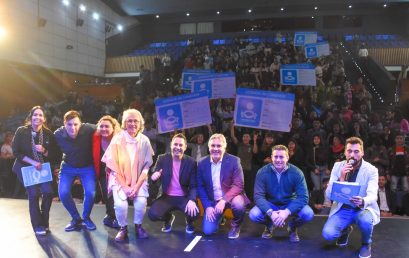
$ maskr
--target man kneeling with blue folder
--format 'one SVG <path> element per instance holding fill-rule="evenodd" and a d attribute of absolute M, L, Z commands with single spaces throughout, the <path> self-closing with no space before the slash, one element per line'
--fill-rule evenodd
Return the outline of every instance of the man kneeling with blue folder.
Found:
<path fill-rule="evenodd" d="M 346 140 L 345 154 L 346 160 L 335 163 L 331 173 L 329 184 L 326 191 L 327 198 L 331 198 L 331 194 L 334 182 L 357 182 L 360 186 L 359 195 L 351 197 L 348 203 L 343 203 L 334 201 L 327 221 L 324 226 L 322 234 L 325 239 L 329 241 L 337 240 L 336 244 L 339 246 L 347 246 L 349 236 L 353 229 L 351 225 L 355 223 L 361 231 L 362 237 L 362 245 L 358 256 L 362 258 L 367 258 L 371 257 L 371 249 L 373 226 L 380 222 L 380 211 L 377 203 L 378 181 L 378 172 L 376 167 L 363 160 L 364 153 L 363 146 L 363 141 L 357 137 L 352 137 Z"/>

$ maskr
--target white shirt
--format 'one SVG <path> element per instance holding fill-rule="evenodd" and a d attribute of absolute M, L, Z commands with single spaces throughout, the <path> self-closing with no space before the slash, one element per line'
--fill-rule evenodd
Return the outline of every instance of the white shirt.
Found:
<path fill-rule="evenodd" d="M 210 159 L 211 164 L 211 168 L 213 187 L 214 199 L 217 201 L 223 198 L 223 192 L 221 188 L 221 182 L 220 177 L 221 169 L 222 159 L 218 160 L 220 161 L 216 163 L 213 162 L 211 158 Z"/>
<path fill-rule="evenodd" d="M 387 202 L 385 190 L 384 188 L 383 190 L 379 188 L 378 195 L 379 193 L 379 196 L 380 210 L 387 211 L 389 211 L 389 208 Z"/>

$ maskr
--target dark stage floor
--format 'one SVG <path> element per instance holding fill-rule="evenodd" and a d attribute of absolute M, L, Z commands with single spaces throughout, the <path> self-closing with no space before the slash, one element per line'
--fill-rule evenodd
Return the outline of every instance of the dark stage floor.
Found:
<path fill-rule="evenodd" d="M 146 217 L 144 224 L 150 235 L 149 239 L 144 240 L 136 239 L 134 235 L 134 230 L 131 226 L 129 243 L 119 244 L 114 241 L 116 230 L 103 226 L 102 221 L 105 210 L 103 205 L 95 205 L 91 216 L 97 226 L 97 231 L 64 232 L 64 226 L 69 222 L 70 217 L 60 203 L 53 203 L 50 222 L 51 235 L 39 237 L 35 236 L 30 226 L 27 200 L 0 199 L 0 257 L 123 257 L 157 257 L 176 258 L 181 257 L 212 258 L 269 257 L 329 257 L 358 257 L 357 250 L 360 245 L 360 235 L 358 230 L 354 230 L 351 237 L 349 246 L 345 248 L 338 248 L 333 245 L 325 243 L 321 236 L 321 229 L 327 217 L 317 217 L 310 223 L 301 228 L 300 232 L 301 242 L 297 244 L 289 243 L 286 232 L 282 230 L 275 232 L 276 236 L 272 239 L 263 239 L 259 238 L 264 227 L 252 223 L 246 218 L 242 228 L 240 237 L 235 240 L 227 240 L 228 223 L 220 230 L 218 234 L 210 237 L 203 237 L 193 248 L 190 252 L 184 252 L 185 248 L 189 245 L 196 236 L 201 236 L 200 230 L 196 234 L 190 235 L 184 233 L 184 220 L 181 213 L 177 213 L 173 231 L 165 234 L 160 231 L 161 223 L 153 223 Z M 387 257 L 392 258 L 409 257 L 409 220 L 404 218 L 383 219 L 381 223 L 375 227 L 372 257 L 377 258 Z M 129 211 L 130 219 L 134 211 Z M 196 228 L 200 229 L 199 221 Z M 78 205 L 81 211 L 83 205 Z"/>

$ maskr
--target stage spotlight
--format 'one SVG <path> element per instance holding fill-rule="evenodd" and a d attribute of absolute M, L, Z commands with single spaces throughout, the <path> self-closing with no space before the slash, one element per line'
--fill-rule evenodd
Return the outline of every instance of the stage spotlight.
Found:
<path fill-rule="evenodd" d="M 251 13 L 252 11 L 252 9 L 248 9 L 248 13 Z"/>
<path fill-rule="evenodd" d="M 284 10 L 283 6 L 281 9 L 280 7 L 280 11 L 284 11 Z"/>
<path fill-rule="evenodd" d="M 351 9 L 352 7 L 352 5 L 349 5 L 348 8 Z"/>
<path fill-rule="evenodd" d="M 156 18 L 159 19 L 161 17 L 158 15 L 156 15 Z"/>
<path fill-rule="evenodd" d="M 92 16 L 94 20 L 99 20 L 100 17 L 98 13 L 94 12 L 93 12 Z"/>
<path fill-rule="evenodd" d="M 216 15 L 220 15 L 221 12 L 219 11 L 215 12 L 218 14 Z"/>
<path fill-rule="evenodd" d="M 81 10 L 79 11 L 85 12 L 86 10 L 86 6 L 84 4 L 80 4 L 79 9 Z"/>
<path fill-rule="evenodd" d="M 120 24 L 117 25 L 117 30 L 119 31 L 123 31 L 123 26 Z"/>
<path fill-rule="evenodd" d="M 7 33 L 6 29 L 4 27 L 0 26 L 0 39 L 2 39 L 6 37 Z"/>
<path fill-rule="evenodd" d="M 318 10 L 318 7 L 316 6 L 315 5 L 314 10 Z"/>
<path fill-rule="evenodd" d="M 187 14 L 186 12 L 186 16 L 190 16 L 190 15 L 189 11 Z"/>

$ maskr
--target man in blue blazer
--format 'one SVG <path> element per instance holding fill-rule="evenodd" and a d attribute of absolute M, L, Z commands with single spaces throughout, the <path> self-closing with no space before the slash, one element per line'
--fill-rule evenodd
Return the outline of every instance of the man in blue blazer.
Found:
<path fill-rule="evenodd" d="M 158 158 L 151 179 L 156 182 L 161 177 L 162 195 L 154 201 L 148 213 L 149 218 L 153 221 L 164 221 L 161 232 L 171 232 L 175 217 L 172 211 L 176 209 L 180 210 L 186 214 L 186 233 L 193 234 L 194 230 L 193 222 L 199 214 L 199 210 L 196 204 L 197 191 L 196 188 L 196 173 L 197 165 L 193 158 L 184 154 L 187 147 L 187 142 L 184 134 L 177 134 L 172 138 L 171 145 L 171 153 L 162 154 Z"/>
<path fill-rule="evenodd" d="M 328 241 L 337 240 L 336 244 L 339 246 L 347 246 L 349 236 L 353 229 L 352 224 L 356 224 L 361 231 L 362 239 L 362 243 L 359 254 L 359 258 L 367 258 L 371 257 L 371 248 L 373 227 L 380 222 L 380 211 L 377 203 L 378 185 L 378 171 L 376 167 L 363 160 L 364 153 L 363 146 L 363 141 L 357 137 L 352 137 L 346 140 L 345 154 L 346 160 L 335 163 L 331 173 L 329 184 L 326 191 L 326 196 L 330 199 L 333 182 L 337 181 L 344 182 L 357 182 L 360 186 L 360 190 L 358 195 L 351 198 L 349 204 L 345 204 L 334 201 L 327 221 L 324 226 L 322 233 L 323 237 Z"/>
<path fill-rule="evenodd" d="M 221 134 L 213 134 L 210 138 L 208 143 L 210 155 L 205 157 L 198 162 L 198 193 L 204 209 L 203 228 L 204 235 L 209 235 L 216 232 L 224 211 L 227 208 L 231 208 L 233 212 L 233 218 L 231 222 L 231 228 L 228 234 L 228 239 L 235 239 L 239 237 L 240 231 L 240 225 L 243 220 L 246 206 L 250 201 L 244 193 L 244 188 L 243 171 L 238 157 L 225 153 L 227 143 L 225 137 Z"/>

